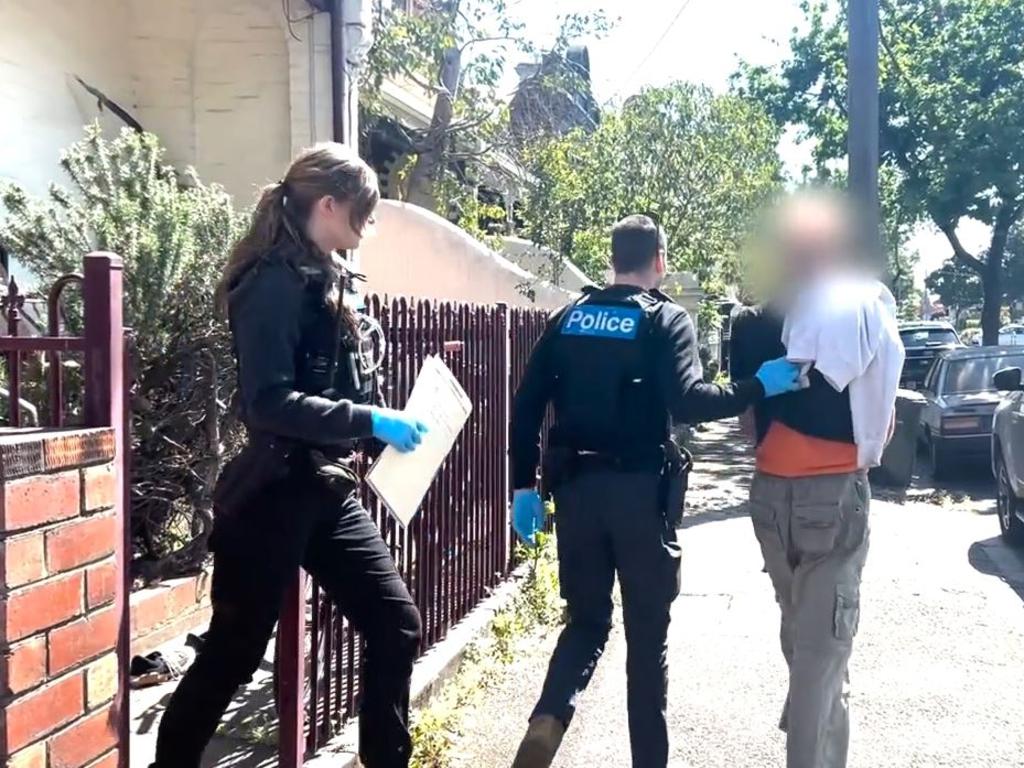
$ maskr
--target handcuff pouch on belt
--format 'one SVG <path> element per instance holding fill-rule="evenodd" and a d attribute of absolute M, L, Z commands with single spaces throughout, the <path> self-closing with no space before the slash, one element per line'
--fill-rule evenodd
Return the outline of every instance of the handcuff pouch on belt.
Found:
<path fill-rule="evenodd" d="M 662 508 L 667 522 L 671 528 L 675 529 L 680 526 L 683 518 L 686 492 L 688 488 L 689 475 L 692 468 L 692 456 L 688 450 L 679 446 L 674 440 L 668 440 L 663 446 L 665 458 L 662 470 L 659 492 L 661 498 Z"/>

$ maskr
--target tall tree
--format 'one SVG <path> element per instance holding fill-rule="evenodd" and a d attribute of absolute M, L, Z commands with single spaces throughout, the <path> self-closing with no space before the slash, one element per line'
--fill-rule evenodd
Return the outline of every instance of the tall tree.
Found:
<path fill-rule="evenodd" d="M 1011 318 L 1018 319 L 1024 316 L 1024 230 L 1024 226 L 1017 226 L 1011 233 L 1007 246 L 1007 251 L 1005 285 L 1005 295 L 1009 306 Z"/>
<path fill-rule="evenodd" d="M 619 112 L 606 113 L 592 134 L 581 131 L 541 141 L 526 154 L 530 191 L 525 213 L 529 237 L 582 267 L 592 278 L 600 280 L 607 266 L 609 225 L 628 213 L 649 212 L 659 217 L 667 237 L 672 268 L 695 272 L 704 289 L 716 294 L 739 277 L 739 248 L 753 218 L 777 191 L 781 167 L 776 149 L 779 130 L 759 105 L 734 95 L 715 95 L 705 89 L 679 82 L 666 87 L 648 89 L 629 99 Z"/>
<path fill-rule="evenodd" d="M 954 258 L 980 277 L 984 295 L 982 322 L 985 344 L 996 344 L 1004 290 L 1006 245 L 1011 230 L 1024 214 L 1024 70 L 1020 65 L 1024 41 L 1024 4 L 1016 0 L 881 0 L 881 148 L 883 163 L 891 163 L 901 173 L 900 190 L 905 206 L 932 220 L 949 241 Z M 816 161 L 822 167 L 845 157 L 847 121 L 846 4 L 837 0 L 804 0 L 802 6 L 809 26 L 791 39 L 792 56 L 778 68 L 747 67 L 743 73 L 747 91 L 761 99 L 781 122 L 800 125 L 815 142 Z M 957 236 L 958 222 L 968 216 L 991 226 L 991 240 L 985 253 L 970 253 Z"/>
<path fill-rule="evenodd" d="M 898 306 L 901 319 L 915 319 L 919 317 L 921 295 L 915 284 L 914 274 L 920 255 L 908 245 L 915 225 L 920 219 L 914 208 L 908 205 L 900 189 L 902 177 L 899 171 L 891 165 L 882 166 L 879 173 L 880 189 L 881 223 L 889 281 Z"/>
<path fill-rule="evenodd" d="M 944 305 L 959 312 L 981 306 L 984 300 L 984 289 L 981 279 L 975 271 L 954 257 L 927 276 L 925 282 L 926 288 L 931 292 L 937 294 Z M 1004 301 L 1010 305 L 1010 315 L 1019 310 L 1018 305 L 1024 301 L 1024 232 L 1020 225 L 1012 230 L 1008 239 L 1004 260 L 1005 272 L 1003 279 Z"/>
<path fill-rule="evenodd" d="M 943 305 L 956 318 L 964 311 L 981 305 L 984 298 L 983 286 L 977 273 L 958 260 L 954 258 L 947 261 L 943 266 L 927 275 L 925 279 L 925 287 L 931 293 L 936 294 Z"/>

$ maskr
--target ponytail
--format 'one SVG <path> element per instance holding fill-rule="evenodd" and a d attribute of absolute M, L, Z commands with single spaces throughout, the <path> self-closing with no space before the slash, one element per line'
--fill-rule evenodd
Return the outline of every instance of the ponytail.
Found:
<path fill-rule="evenodd" d="M 232 249 L 222 276 L 215 289 L 215 307 L 222 316 L 226 316 L 228 297 L 231 291 L 258 260 L 283 241 L 291 240 L 301 245 L 298 235 L 286 212 L 287 186 L 283 181 L 264 187 L 256 206 L 248 231 L 235 245 Z"/>

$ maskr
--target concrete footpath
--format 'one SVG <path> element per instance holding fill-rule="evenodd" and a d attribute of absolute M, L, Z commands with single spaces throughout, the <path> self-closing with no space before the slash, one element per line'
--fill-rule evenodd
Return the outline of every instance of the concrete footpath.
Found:
<path fill-rule="evenodd" d="M 983 499 L 941 503 L 875 501 L 872 510 L 872 541 L 862 594 L 862 617 L 851 669 L 853 722 L 851 768 L 906 767 L 1004 768 L 1024 765 L 1024 605 L 1024 555 L 1002 545 L 992 504 Z M 672 766 L 759 768 L 784 765 L 784 737 L 776 728 L 785 692 L 785 668 L 778 646 L 778 613 L 742 501 L 750 467 L 734 425 L 726 424 L 698 434 L 698 471 L 693 481 L 691 513 L 680 535 L 684 550 L 683 592 L 674 608 L 670 641 Z M 537 639 L 530 651 L 495 683 L 466 719 L 457 746 L 455 765 L 475 768 L 508 767 L 542 680 L 554 636 Z M 618 622 L 595 678 L 582 700 L 555 766 L 630 766 L 625 706 L 625 642 Z"/>

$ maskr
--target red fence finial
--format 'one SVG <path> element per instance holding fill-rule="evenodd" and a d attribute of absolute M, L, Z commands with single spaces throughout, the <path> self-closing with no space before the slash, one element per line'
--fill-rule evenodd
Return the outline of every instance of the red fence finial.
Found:
<path fill-rule="evenodd" d="M 19 288 L 13 276 L 9 279 L 7 293 L 0 302 L 7 320 L 8 330 L 8 334 L 14 336 L 18 336 L 18 330 L 21 313 L 25 303 L 25 297 L 20 293 Z"/>

